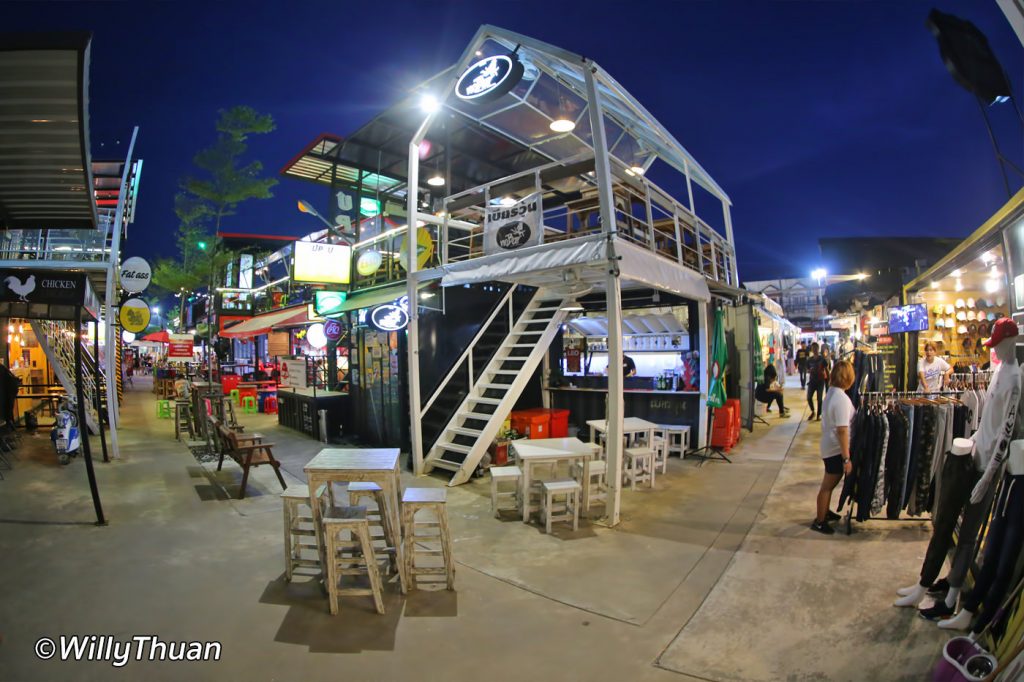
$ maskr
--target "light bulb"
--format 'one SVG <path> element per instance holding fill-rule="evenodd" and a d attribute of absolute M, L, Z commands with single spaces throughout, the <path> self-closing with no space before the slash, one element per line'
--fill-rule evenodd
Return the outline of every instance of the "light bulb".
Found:
<path fill-rule="evenodd" d="M 501 205 L 506 207 L 515 205 L 516 201 L 515 197 L 506 196 L 501 199 L 500 202 Z"/>
<path fill-rule="evenodd" d="M 555 132 L 562 133 L 571 132 L 575 127 L 575 122 L 565 118 L 561 118 L 552 121 L 549 126 L 550 129 Z"/>
<path fill-rule="evenodd" d="M 440 103 L 434 95 L 430 94 L 424 94 L 421 98 L 419 103 L 421 108 L 424 112 L 429 114 L 437 112 L 440 108 Z"/>
<path fill-rule="evenodd" d="M 445 185 L 445 180 L 443 176 L 438 173 L 430 177 L 427 181 L 428 185 L 437 187 Z"/>
<path fill-rule="evenodd" d="M 930 285 L 932 289 L 937 289 L 939 286 L 939 282 L 935 281 L 931 281 Z"/>
<path fill-rule="evenodd" d="M 958 292 L 962 291 L 964 287 L 963 286 L 962 281 L 958 278 L 955 283 L 955 291 Z"/>
<path fill-rule="evenodd" d="M 961 277 L 961 270 L 959 269 L 955 269 L 951 274 L 952 277 L 957 278 Z"/>
<path fill-rule="evenodd" d="M 993 293 L 997 292 L 999 288 L 999 284 L 998 280 L 994 279 L 987 279 L 985 285 L 985 291 L 988 293 Z"/>
<path fill-rule="evenodd" d="M 643 175 L 645 171 L 643 167 L 636 165 L 630 167 L 630 170 L 636 175 Z"/>

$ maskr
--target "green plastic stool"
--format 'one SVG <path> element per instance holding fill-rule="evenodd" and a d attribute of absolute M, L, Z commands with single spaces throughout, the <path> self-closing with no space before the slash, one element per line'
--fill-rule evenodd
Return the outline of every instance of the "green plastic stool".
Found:
<path fill-rule="evenodd" d="M 158 400 L 156 406 L 156 414 L 157 418 L 166 419 L 171 419 L 172 418 L 171 404 L 169 400 Z"/>
<path fill-rule="evenodd" d="M 257 413 L 258 410 L 256 400 L 253 396 L 247 396 L 242 399 L 242 407 L 243 413 Z"/>
<path fill-rule="evenodd" d="M 233 404 L 236 405 L 240 405 L 240 397 L 239 393 L 240 393 L 238 389 L 233 389 L 229 391 L 229 395 Z"/>

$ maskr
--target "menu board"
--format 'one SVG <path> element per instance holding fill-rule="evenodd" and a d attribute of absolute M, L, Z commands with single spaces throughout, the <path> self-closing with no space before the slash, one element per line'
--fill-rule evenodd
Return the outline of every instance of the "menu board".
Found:
<path fill-rule="evenodd" d="M 886 392 L 897 391 L 901 390 L 901 383 L 903 359 L 903 350 L 902 337 L 886 334 L 882 334 L 877 337 L 877 344 L 878 353 L 883 359 L 883 369 L 881 383 L 879 390 Z"/>

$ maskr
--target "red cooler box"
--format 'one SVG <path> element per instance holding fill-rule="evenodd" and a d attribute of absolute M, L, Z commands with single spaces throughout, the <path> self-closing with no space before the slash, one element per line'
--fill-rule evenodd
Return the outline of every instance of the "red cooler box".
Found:
<path fill-rule="evenodd" d="M 513 411 L 510 416 L 512 428 L 517 432 L 527 434 L 530 439 L 537 439 L 549 437 L 550 425 L 550 416 L 545 409 L 532 409 L 531 410 Z"/>
<path fill-rule="evenodd" d="M 237 389 L 242 377 L 238 375 L 232 375 L 226 374 L 221 377 L 221 382 L 224 395 L 229 395 L 232 390 Z"/>
<path fill-rule="evenodd" d="M 524 412 L 538 415 L 543 414 L 548 415 L 550 422 L 550 429 L 547 437 L 556 438 L 568 437 L 568 421 L 570 414 L 569 409 L 558 409 L 536 408 Z"/>

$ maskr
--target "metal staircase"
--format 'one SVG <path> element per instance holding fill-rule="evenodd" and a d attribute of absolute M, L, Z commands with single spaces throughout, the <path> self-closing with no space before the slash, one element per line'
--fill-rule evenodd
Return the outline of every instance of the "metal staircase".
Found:
<path fill-rule="evenodd" d="M 474 375 L 471 361 L 474 348 L 496 315 L 503 308 L 500 304 L 449 375 L 424 407 L 424 414 L 447 387 L 463 360 L 469 359 L 469 391 L 427 455 L 424 461 L 426 472 L 438 467 L 455 472 L 448 485 L 458 485 L 468 481 L 543 358 L 566 314 L 562 309 L 568 297 L 539 289 L 519 316 L 499 347 L 479 375 Z M 511 297 L 514 287 L 506 297 Z"/>
<path fill-rule="evenodd" d="M 76 397 L 75 372 L 75 325 L 69 322 L 46 320 L 32 320 L 31 325 L 37 339 L 61 384 L 69 396 Z M 83 392 L 86 403 L 86 420 L 90 433 L 95 434 L 99 432 L 99 423 L 96 407 L 96 397 L 95 362 L 88 348 L 83 343 L 82 352 L 82 360 Z M 104 390 L 105 382 L 101 371 L 101 383 L 100 390 Z M 101 403 L 105 402 L 100 392 Z"/>

